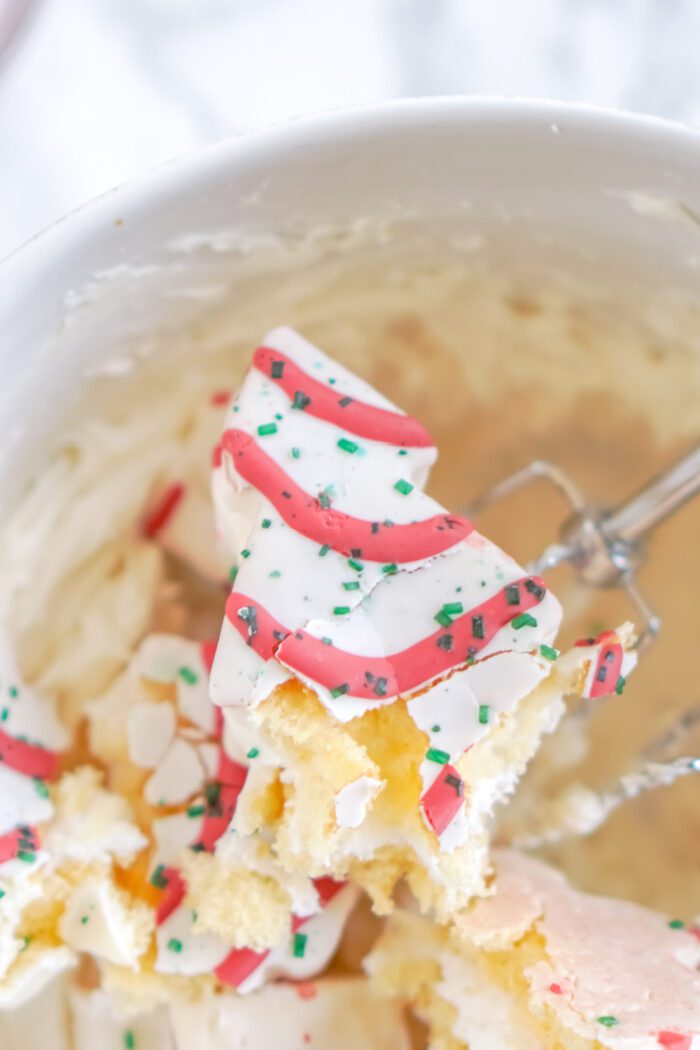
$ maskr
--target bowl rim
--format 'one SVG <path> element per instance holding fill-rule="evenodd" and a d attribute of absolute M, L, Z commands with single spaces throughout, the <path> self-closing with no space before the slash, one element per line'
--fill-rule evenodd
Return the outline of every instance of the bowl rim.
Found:
<path fill-rule="evenodd" d="M 542 98 L 454 95 L 397 99 L 383 102 L 331 109 L 324 112 L 300 116 L 252 129 L 169 159 L 130 178 L 68 212 L 0 260 L 0 282 L 20 287 L 27 281 L 35 281 L 40 271 L 57 263 L 110 225 L 116 210 L 128 213 L 131 221 L 138 218 L 139 212 L 148 211 L 159 195 L 182 196 L 220 171 L 259 165 L 266 155 L 315 146 L 332 137 L 337 143 L 365 135 L 451 124 L 457 128 L 487 124 L 517 127 L 536 127 L 566 122 L 567 130 L 591 133 L 604 141 L 607 136 L 626 139 L 631 147 L 638 143 L 654 141 L 658 147 L 675 148 L 697 157 L 700 176 L 700 129 L 656 116 L 589 104 L 563 102 Z"/>

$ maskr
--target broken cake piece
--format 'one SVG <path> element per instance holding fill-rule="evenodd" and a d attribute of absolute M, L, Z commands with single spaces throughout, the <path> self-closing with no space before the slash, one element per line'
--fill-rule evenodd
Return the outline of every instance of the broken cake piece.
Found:
<path fill-rule="evenodd" d="M 562 611 L 542 580 L 529 574 L 462 517 L 448 513 L 423 491 L 437 451 L 424 427 L 293 331 L 281 328 L 268 334 L 229 410 L 223 434 L 214 452 L 213 490 L 218 529 L 234 561 L 233 584 L 212 669 L 212 699 L 223 708 L 227 729 L 235 739 L 248 739 L 254 764 L 275 770 L 284 794 L 284 808 L 270 827 L 276 857 L 287 870 L 351 879 L 368 890 L 378 910 L 390 911 L 393 886 L 405 876 L 422 905 L 445 915 L 484 889 L 490 819 L 495 805 L 511 792 L 544 733 L 553 729 L 564 709 L 562 696 L 573 689 L 585 690 L 592 653 L 583 649 L 558 664 L 554 642 Z M 622 672 L 623 644 L 611 641 L 615 660 L 596 693 L 613 691 Z"/>
<path fill-rule="evenodd" d="M 492 1050 L 495 1046 L 518 1050 L 602 1050 L 656 1050 L 660 1047 L 687 1050 L 700 1046 L 700 931 L 633 903 L 583 894 L 570 887 L 562 875 L 541 862 L 512 851 L 495 850 L 496 877 L 493 892 L 456 917 L 451 928 L 435 926 L 418 915 L 397 911 L 366 963 L 369 972 L 384 991 L 408 1001 L 430 1029 L 430 1045 L 439 1050 Z"/>

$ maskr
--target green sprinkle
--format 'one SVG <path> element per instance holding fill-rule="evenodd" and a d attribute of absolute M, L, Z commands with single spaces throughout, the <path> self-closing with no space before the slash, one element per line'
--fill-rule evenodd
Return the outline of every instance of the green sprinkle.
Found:
<path fill-rule="evenodd" d="M 192 921 L 195 924 L 198 920 L 198 912 L 195 908 L 191 911 Z"/>
<path fill-rule="evenodd" d="M 364 565 L 360 562 L 355 559 L 351 558 L 348 561 L 348 565 L 353 569 L 358 572 L 363 571 Z"/>
<path fill-rule="evenodd" d="M 526 626 L 535 627 L 538 625 L 537 621 L 530 613 L 522 613 L 513 618 L 510 625 L 517 630 Z"/>
<path fill-rule="evenodd" d="M 615 687 L 615 691 L 617 695 L 622 695 L 626 684 L 626 679 L 624 676 L 620 675 L 617 682 Z"/>
<path fill-rule="evenodd" d="M 348 582 L 343 582 L 342 587 L 347 591 L 356 591 L 360 589 L 360 584 L 356 581 L 352 581 Z"/>
<path fill-rule="evenodd" d="M 428 750 L 425 757 L 429 760 L 441 765 L 446 765 L 449 761 L 450 757 L 449 753 L 439 749 L 430 747 Z"/>
<path fill-rule="evenodd" d="M 252 747 L 247 753 L 246 757 L 249 759 L 254 759 L 259 756 L 260 752 L 257 747 Z"/>
<path fill-rule="evenodd" d="M 337 606 L 333 608 L 333 615 L 340 616 L 348 615 L 351 610 L 349 606 Z"/>
<path fill-rule="evenodd" d="M 301 450 L 297 447 L 292 447 L 291 452 L 292 458 L 299 459 L 301 456 Z"/>
<path fill-rule="evenodd" d="M 449 614 L 445 609 L 441 609 L 434 617 L 435 621 L 443 627 L 449 627 L 453 622 L 452 618 Z"/>
<path fill-rule="evenodd" d="M 478 720 L 480 724 L 485 725 L 489 723 L 490 715 L 490 706 L 487 704 L 480 704 L 478 711 Z"/>
<path fill-rule="evenodd" d="M 259 436 L 266 436 L 275 434 L 278 430 L 277 424 L 273 422 L 265 424 L 259 425 L 257 428 L 257 432 Z"/>
<path fill-rule="evenodd" d="M 382 566 L 382 573 L 386 575 L 393 575 L 398 573 L 398 565 L 395 563 L 392 563 Z"/>
<path fill-rule="evenodd" d="M 398 455 L 404 456 L 408 454 L 406 449 L 401 449 L 398 451 Z"/>
<path fill-rule="evenodd" d="M 35 790 L 38 796 L 42 798 L 46 798 L 50 797 L 50 793 L 48 788 L 44 781 L 37 777 L 38 778 L 34 778 L 34 784 Z"/>
<path fill-rule="evenodd" d="M 342 438 L 337 441 L 337 446 L 342 450 L 346 452 L 351 454 L 357 452 L 359 447 L 357 443 L 345 438 Z"/>
<path fill-rule="evenodd" d="M 136 1044 L 135 1036 L 132 1030 L 127 1030 L 124 1034 L 124 1044 L 125 1050 L 135 1050 Z"/>
<path fill-rule="evenodd" d="M 320 506 L 324 509 L 329 509 L 331 505 L 330 497 L 327 491 L 325 489 L 319 493 L 318 500 Z"/>
<path fill-rule="evenodd" d="M 449 615 L 458 615 L 464 612 L 462 602 L 453 602 L 451 603 L 446 603 L 443 607 L 443 611 Z"/>
<path fill-rule="evenodd" d="M 181 953 L 183 946 L 182 941 L 176 938 L 172 938 L 168 940 L 167 945 L 168 950 L 172 951 L 176 953 Z"/>
<path fill-rule="evenodd" d="M 0 890 L 0 899 L 1 899 L 6 895 L 6 891 L 1 889 Z"/>
<path fill-rule="evenodd" d="M 292 401 L 292 408 L 304 411 L 303 410 L 311 403 L 311 398 L 303 393 L 302 391 L 296 391 Z"/>
<path fill-rule="evenodd" d="M 262 520 L 261 525 L 263 529 L 267 529 L 271 527 L 272 523 L 273 522 L 269 519 L 266 518 Z"/>
<path fill-rule="evenodd" d="M 559 653 L 556 649 L 544 644 L 540 646 L 540 654 L 546 659 L 550 661 L 557 661 Z"/>
<path fill-rule="evenodd" d="M 617 1025 L 620 1023 L 616 1017 L 609 1015 L 604 1015 L 597 1018 L 598 1023 L 607 1027 L 612 1027 Z"/>
<path fill-rule="evenodd" d="M 293 939 L 293 955 L 297 958 L 303 958 L 305 954 L 307 941 L 307 935 L 302 933 L 295 933 Z"/>
<path fill-rule="evenodd" d="M 322 643 L 326 645 L 330 645 L 332 644 L 332 640 L 330 637 L 324 636 L 321 639 Z"/>
<path fill-rule="evenodd" d="M 343 684 L 336 687 L 333 687 L 330 691 L 332 697 L 337 698 L 349 692 L 349 687 L 347 684 Z"/>
<path fill-rule="evenodd" d="M 229 579 L 232 584 L 235 583 L 236 578 L 238 573 L 238 567 L 233 565 L 229 571 Z"/>
<path fill-rule="evenodd" d="M 186 812 L 187 818 L 195 818 L 203 815 L 206 811 L 206 807 L 202 804 L 196 804 L 198 805 L 193 805 L 187 808 Z"/>
<path fill-rule="evenodd" d="M 19 689 L 15 686 L 11 686 L 8 690 L 8 694 L 12 699 L 16 699 L 19 694 Z"/>
<path fill-rule="evenodd" d="M 408 495 L 413 490 L 414 486 L 410 483 L 403 479 L 401 479 L 395 483 L 394 488 L 395 490 L 404 495 Z"/>
<path fill-rule="evenodd" d="M 5 707 L 4 707 L 0 713 L 0 721 L 5 722 L 9 716 L 9 708 Z"/>
<path fill-rule="evenodd" d="M 161 889 L 165 888 L 168 884 L 168 879 L 164 874 L 165 868 L 165 864 L 159 864 L 155 869 L 150 878 L 150 883 L 155 887 Z"/>
<path fill-rule="evenodd" d="M 278 379 L 282 378 L 284 370 L 285 362 L 277 360 L 271 363 L 271 377 L 274 379 Z"/>
<path fill-rule="evenodd" d="M 325 557 L 330 550 L 330 546 L 327 544 L 323 544 L 319 549 L 318 553 L 320 557 Z"/>
<path fill-rule="evenodd" d="M 269 577 L 272 578 L 280 578 L 282 574 L 280 570 L 274 570 L 269 573 Z"/>
<path fill-rule="evenodd" d="M 276 413 L 275 415 L 275 419 L 279 421 L 280 421 L 283 419 L 283 415 L 280 413 Z"/>
<path fill-rule="evenodd" d="M 36 857 L 35 853 L 27 850 L 19 849 L 16 855 L 17 859 L 26 863 L 32 863 L 36 861 Z"/>
<path fill-rule="evenodd" d="M 250 556 L 251 552 L 249 549 L 245 548 L 241 550 L 241 557 L 245 559 L 246 559 Z"/>
<path fill-rule="evenodd" d="M 685 924 L 682 920 L 674 919 L 668 922 L 668 926 L 672 929 L 677 930 L 685 928 Z"/>
<path fill-rule="evenodd" d="M 193 685 L 197 683 L 198 677 L 196 673 L 190 668 L 186 666 L 184 666 L 178 669 L 178 676 L 189 685 Z"/>
<path fill-rule="evenodd" d="M 23 942 L 23 946 L 21 950 L 22 951 L 26 950 L 30 944 L 32 940 L 31 936 L 26 935 L 22 938 Z"/>
<path fill-rule="evenodd" d="M 440 724 L 436 724 L 431 727 L 431 732 L 435 733 L 440 732 L 441 728 Z"/>
<path fill-rule="evenodd" d="M 81 924 L 85 925 L 87 924 L 89 920 L 89 916 L 85 915 L 84 914 L 81 918 Z"/>
<path fill-rule="evenodd" d="M 336 381 L 336 379 L 334 378 L 330 378 L 329 377 L 328 382 L 331 385 L 335 385 Z"/>

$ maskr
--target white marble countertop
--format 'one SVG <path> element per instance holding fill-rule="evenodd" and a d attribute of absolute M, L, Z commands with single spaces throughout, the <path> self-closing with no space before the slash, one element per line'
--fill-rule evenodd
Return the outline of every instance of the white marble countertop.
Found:
<path fill-rule="evenodd" d="M 406 96 L 450 93 L 535 95 L 635 109 L 700 125 L 700 5 L 697 0 L 417 0 L 36 0 L 31 16 L 0 69 L 0 258 L 56 218 L 93 196 L 163 160 L 245 129 L 300 114 L 348 104 Z M 0 0 L 1 8 L 28 0 Z"/>

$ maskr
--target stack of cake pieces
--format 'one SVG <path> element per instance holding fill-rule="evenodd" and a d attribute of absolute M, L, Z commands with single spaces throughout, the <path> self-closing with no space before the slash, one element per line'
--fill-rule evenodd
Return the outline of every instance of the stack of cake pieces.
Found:
<path fill-rule="evenodd" d="M 554 647 L 562 610 L 542 579 L 529 574 L 463 518 L 448 512 L 423 492 L 437 451 L 423 427 L 291 329 L 276 329 L 257 350 L 213 452 L 213 494 L 218 550 L 189 459 L 160 469 L 139 512 L 146 540 L 221 587 L 224 563 L 232 580 L 219 640 L 197 641 L 163 629 L 144 634 L 67 735 L 50 700 L 22 683 L 9 645 L 0 668 L 3 805 L 0 845 L 0 1006 L 7 1010 L 0 1034 L 9 1047 L 40 994 L 48 1017 L 66 993 L 71 1021 L 56 1021 L 56 1047 L 120 1044 L 133 1050 L 319 1046 L 406 1047 L 401 1010 L 407 1000 L 430 1028 L 433 1047 L 700 1047 L 699 945 L 695 935 L 631 905 L 582 897 L 540 863 L 489 847 L 494 810 L 510 796 L 545 734 L 554 731 L 572 694 L 595 700 L 622 690 L 635 658 L 628 624 L 561 653 Z M 369 980 L 338 961 L 358 951 L 358 899 L 366 894 L 376 915 L 393 915 L 367 963 Z M 216 393 L 195 428 L 198 446 L 222 397 Z M 629 981 L 617 972 L 624 952 L 636 955 Z"/>

